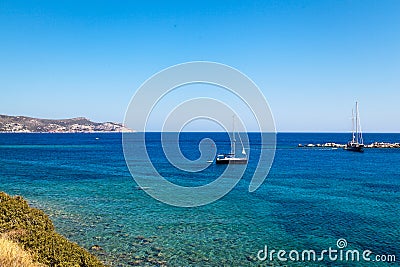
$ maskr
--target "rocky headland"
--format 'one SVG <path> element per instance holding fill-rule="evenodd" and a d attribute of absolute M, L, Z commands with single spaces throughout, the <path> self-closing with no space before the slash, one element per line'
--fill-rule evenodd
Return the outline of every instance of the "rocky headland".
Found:
<path fill-rule="evenodd" d="M 93 122 L 86 118 L 82 117 L 67 119 L 44 119 L 21 116 L 14 116 L 0 115 L 0 132 L 29 133 L 64 133 L 97 132 L 132 132 L 134 131 L 119 123 L 109 122 Z"/>

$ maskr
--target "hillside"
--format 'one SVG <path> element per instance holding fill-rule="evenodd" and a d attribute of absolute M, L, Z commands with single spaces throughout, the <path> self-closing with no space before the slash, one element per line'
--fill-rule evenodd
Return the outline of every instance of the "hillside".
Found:
<path fill-rule="evenodd" d="M 58 267 L 65 266 L 88 267 L 102 267 L 105 265 L 85 249 L 63 237 L 55 231 L 53 223 L 43 211 L 29 206 L 26 200 L 19 196 L 12 197 L 3 192 L 0 192 L 0 246 L 0 266 L 5 267 L 12 266 L 16 266 L 20 267 L 25 266 L 34 267 L 45 266 Z M 23 260 L 27 264 L 22 264 Z M 38 265 L 32 262 L 38 262 Z"/>
<path fill-rule="evenodd" d="M 34 118 L 22 116 L 14 116 L 0 115 L 0 132 L 69 132 L 67 133 L 76 132 L 129 132 L 133 131 L 125 127 L 121 124 L 110 122 L 106 122 L 100 123 L 91 121 L 86 118 L 82 117 L 67 119 L 54 120 L 52 119 L 44 119 Z"/>

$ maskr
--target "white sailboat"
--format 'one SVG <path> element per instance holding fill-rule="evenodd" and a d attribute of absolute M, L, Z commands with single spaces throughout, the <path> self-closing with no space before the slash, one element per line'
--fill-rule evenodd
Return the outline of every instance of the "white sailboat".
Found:
<path fill-rule="evenodd" d="M 362 133 L 360 120 L 359 115 L 358 102 L 356 102 L 355 111 L 353 108 L 352 113 L 352 123 L 353 127 L 352 132 L 352 140 L 348 142 L 345 148 L 345 149 L 349 151 L 360 152 L 364 152 L 364 146 Z"/>
<path fill-rule="evenodd" d="M 218 154 L 216 160 L 216 164 L 247 164 L 248 161 L 246 152 L 241 138 L 239 132 L 238 134 L 239 138 L 242 148 L 242 154 L 245 156 L 240 157 L 236 157 L 236 145 L 237 139 L 236 141 L 235 124 L 235 116 L 233 116 L 233 126 L 231 148 L 231 152 L 227 154 Z"/>

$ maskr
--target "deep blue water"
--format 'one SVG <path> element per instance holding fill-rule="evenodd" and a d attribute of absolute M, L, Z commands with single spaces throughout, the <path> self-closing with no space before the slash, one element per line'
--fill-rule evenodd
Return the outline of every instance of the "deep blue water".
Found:
<path fill-rule="evenodd" d="M 59 232 L 87 249 L 96 244 L 105 250 L 94 253 L 111 266 L 131 266 L 134 260 L 143 260 L 142 265 L 152 265 L 145 260 L 153 257 L 167 262 L 169 266 L 249 266 L 267 265 L 314 266 L 309 262 L 260 262 L 255 258 L 258 251 L 266 245 L 272 249 L 299 250 L 312 249 L 319 251 L 331 247 L 336 248 L 336 242 L 340 237 L 347 240 L 349 249 L 370 250 L 377 254 L 397 254 L 397 264 L 400 260 L 399 248 L 400 244 L 400 149 L 368 149 L 362 154 L 327 148 L 297 148 L 297 144 L 334 142 L 346 143 L 350 134 L 306 133 L 280 133 L 274 162 L 268 177 L 257 191 L 250 194 L 247 190 L 259 151 L 263 147 L 258 134 L 250 134 L 251 158 L 245 175 L 232 192 L 212 204 L 195 208 L 181 208 L 169 206 L 153 199 L 143 191 L 137 189 L 125 163 L 121 142 L 121 134 L 0 134 L 0 190 L 13 195 L 17 194 L 26 197 L 33 206 L 41 208 L 50 215 Z M 225 167 L 213 164 L 201 173 L 185 173 L 171 166 L 163 155 L 159 140 L 159 134 L 153 133 L 147 136 L 149 153 L 155 165 L 166 178 L 176 183 L 191 186 L 208 183 L 222 173 Z M 182 133 L 180 146 L 183 154 L 190 159 L 199 158 L 198 142 L 205 137 L 213 139 L 219 150 L 229 150 L 228 136 L 221 133 Z M 394 266 L 396 263 L 336 262 L 322 261 L 317 266 Z M 400 134 L 364 134 L 365 143 L 379 141 L 400 142 Z M 140 175 L 146 175 L 144 169 Z"/>

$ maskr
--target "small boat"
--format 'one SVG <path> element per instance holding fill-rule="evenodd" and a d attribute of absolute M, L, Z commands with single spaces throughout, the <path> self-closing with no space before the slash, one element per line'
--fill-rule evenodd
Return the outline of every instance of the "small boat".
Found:
<path fill-rule="evenodd" d="M 235 126 L 235 116 L 233 116 L 233 126 L 232 137 L 231 148 L 231 152 L 226 154 L 218 154 L 216 160 L 216 164 L 247 164 L 248 161 L 246 152 L 244 148 L 242 140 L 240 136 L 240 134 L 238 134 L 242 148 L 242 153 L 245 157 L 236 157 L 236 147 Z"/>
<path fill-rule="evenodd" d="M 216 164 L 247 164 L 248 160 L 247 161 L 247 157 L 243 157 L 239 158 L 234 156 L 234 155 L 230 153 L 228 154 L 221 154 L 217 155 L 216 162 Z"/>
<path fill-rule="evenodd" d="M 364 146 L 361 128 L 358 106 L 358 102 L 356 102 L 355 110 L 355 112 L 353 108 L 352 113 L 352 123 L 353 127 L 352 132 L 352 140 L 348 142 L 345 148 L 347 151 L 360 152 L 364 152 Z"/>
<path fill-rule="evenodd" d="M 146 187 L 136 186 L 135 189 L 138 190 L 146 190 L 150 189 L 150 187 Z"/>

